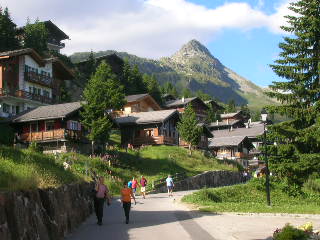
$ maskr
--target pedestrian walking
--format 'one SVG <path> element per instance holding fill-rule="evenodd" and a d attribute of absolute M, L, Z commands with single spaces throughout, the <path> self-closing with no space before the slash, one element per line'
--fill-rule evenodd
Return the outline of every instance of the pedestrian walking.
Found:
<path fill-rule="evenodd" d="M 95 211 L 97 218 L 98 222 L 96 223 L 101 226 L 102 224 L 103 213 L 103 209 L 105 201 L 107 201 L 108 205 L 111 203 L 111 199 L 109 193 L 109 191 L 107 187 L 104 183 L 104 177 L 99 177 L 99 181 L 97 183 L 95 187 L 95 192 L 96 192 L 94 200 L 94 205 Z"/>
<path fill-rule="evenodd" d="M 132 189 L 132 180 L 131 180 L 129 182 L 128 180 L 127 186 L 128 184 L 128 188 Z"/>
<path fill-rule="evenodd" d="M 133 177 L 132 182 L 132 191 L 134 195 L 134 197 L 137 189 L 137 187 L 139 187 L 138 181 Z"/>
<path fill-rule="evenodd" d="M 173 192 L 174 184 L 173 179 L 170 174 L 169 176 L 168 174 L 167 180 L 166 178 L 166 183 L 168 191 L 168 196 L 171 197 L 173 196 Z"/>
<path fill-rule="evenodd" d="M 125 216 L 126 220 L 126 224 L 130 223 L 129 222 L 129 217 L 131 206 L 131 198 L 134 199 L 134 203 L 136 204 L 136 200 L 134 195 L 133 194 L 132 189 L 128 188 L 127 182 L 125 182 L 122 190 L 121 191 L 121 199 L 123 206 Z"/>
<path fill-rule="evenodd" d="M 141 193 L 144 199 L 145 199 L 146 192 L 147 180 L 144 176 L 141 176 L 140 182 L 141 188 Z"/>

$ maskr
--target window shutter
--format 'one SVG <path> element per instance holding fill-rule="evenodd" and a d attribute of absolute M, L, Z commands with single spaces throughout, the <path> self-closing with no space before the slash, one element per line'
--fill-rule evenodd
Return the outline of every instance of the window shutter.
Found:
<path fill-rule="evenodd" d="M 81 131 L 81 124 L 82 123 L 78 122 L 78 130 Z"/>
<path fill-rule="evenodd" d="M 67 129 L 71 129 L 71 121 L 69 119 L 67 122 Z"/>

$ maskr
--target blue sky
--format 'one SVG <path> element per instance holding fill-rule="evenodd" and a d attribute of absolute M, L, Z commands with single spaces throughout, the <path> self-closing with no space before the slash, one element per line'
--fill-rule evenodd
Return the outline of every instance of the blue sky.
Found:
<path fill-rule="evenodd" d="M 15 22 L 20 26 L 24 25 L 27 18 L 45 20 L 51 20 L 70 36 L 62 53 L 69 54 L 81 51 L 92 51 L 110 50 L 125 51 L 138 56 L 156 59 L 174 54 L 184 44 L 193 39 L 197 39 L 209 48 L 212 54 L 226 66 L 260 86 L 266 86 L 278 78 L 268 66 L 276 59 L 279 53 L 278 45 L 284 34 L 279 27 L 287 22 L 282 16 L 289 14 L 288 4 L 295 0 L 93 0 L 89 1 L 71 0 L 30 0 L 26 1 L 16 0 L 1 0 L 0 6 L 8 7 Z"/>

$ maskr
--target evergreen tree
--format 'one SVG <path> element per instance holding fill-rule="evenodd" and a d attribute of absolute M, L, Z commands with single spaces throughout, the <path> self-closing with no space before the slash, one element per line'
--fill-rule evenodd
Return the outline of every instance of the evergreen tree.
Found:
<path fill-rule="evenodd" d="M 89 139 L 93 141 L 104 143 L 109 139 L 109 134 L 113 124 L 111 118 L 107 113 L 108 110 L 113 109 L 119 109 L 123 106 L 125 101 L 124 98 L 123 88 L 117 78 L 113 73 L 110 66 L 103 60 L 99 66 L 98 66 L 96 71 L 89 81 L 83 93 L 84 99 L 86 103 L 83 106 L 83 111 L 81 112 L 82 120 L 83 125 L 89 130 Z"/>
<path fill-rule="evenodd" d="M 47 30 L 44 22 L 41 22 L 37 19 L 34 23 L 30 23 L 30 21 L 28 18 L 26 26 L 24 28 L 24 40 L 23 47 L 26 48 L 31 48 L 38 52 L 39 54 L 43 55 L 48 52 L 48 48 L 47 44 L 48 40 L 48 32 Z"/>
<path fill-rule="evenodd" d="M 190 89 L 186 88 L 185 88 L 182 90 L 181 97 L 188 98 L 193 97 L 193 95 Z"/>
<path fill-rule="evenodd" d="M 202 133 L 202 129 L 199 125 L 198 127 L 198 122 L 196 118 L 196 115 L 191 105 L 189 104 L 188 104 L 184 111 L 182 115 L 181 121 L 179 122 L 177 127 L 181 138 L 190 145 L 189 146 L 190 156 L 192 153 L 192 147 L 197 146 L 200 140 L 200 138 Z"/>
<path fill-rule="evenodd" d="M 159 84 L 154 75 L 151 76 L 147 74 L 144 74 L 143 76 L 143 80 L 145 84 L 147 87 L 148 92 L 157 102 L 157 103 L 161 105 L 162 104 L 162 100 L 161 95 L 160 88 Z"/>
<path fill-rule="evenodd" d="M 207 106 L 210 108 L 207 111 L 207 116 L 206 120 L 205 120 L 207 124 L 208 124 L 218 121 L 216 120 L 221 121 L 220 112 L 215 110 L 215 108 L 214 110 L 211 104 Z"/>
<path fill-rule="evenodd" d="M 199 97 L 202 101 L 207 101 L 212 100 L 212 97 L 209 95 L 200 90 L 198 90 L 195 95 L 197 96 L 195 97 Z"/>
<path fill-rule="evenodd" d="M 0 8 L 0 52 L 18 49 L 20 46 L 19 42 L 16 36 L 17 34 L 16 28 L 16 24 L 12 21 L 8 8 L 5 8 L 3 11 L 1 7 Z"/>
<path fill-rule="evenodd" d="M 281 51 L 279 58 L 271 67 L 278 76 L 287 79 L 282 82 L 274 82 L 270 87 L 273 91 L 268 93 L 269 96 L 277 98 L 283 105 L 278 106 L 269 106 L 268 108 L 271 113 L 278 113 L 294 119 L 274 126 L 273 125 L 269 139 L 282 143 L 272 147 L 271 169 L 275 172 L 287 182 L 288 189 L 300 188 L 307 177 L 314 171 L 319 171 L 320 165 L 320 137 L 319 133 L 320 123 L 320 79 L 320 0 L 299 0 L 299 1 L 291 3 L 289 8 L 296 14 L 293 16 L 286 16 L 289 25 L 281 28 L 292 35 L 284 37 L 284 41 L 279 44 Z"/>
<path fill-rule="evenodd" d="M 124 62 L 122 78 L 122 81 L 124 85 L 126 95 L 130 95 L 146 93 L 148 92 L 147 86 L 143 80 L 143 76 L 139 70 L 137 65 L 136 65 L 132 68 L 128 60 L 126 59 L 125 58 Z"/>
<path fill-rule="evenodd" d="M 250 109 L 249 109 L 247 105 L 242 105 L 240 110 L 242 111 L 242 115 L 247 119 L 250 119 L 251 117 Z"/>
<path fill-rule="evenodd" d="M 236 105 L 234 100 L 232 99 L 228 102 L 227 107 L 226 109 L 227 113 L 231 113 L 236 112 Z"/>

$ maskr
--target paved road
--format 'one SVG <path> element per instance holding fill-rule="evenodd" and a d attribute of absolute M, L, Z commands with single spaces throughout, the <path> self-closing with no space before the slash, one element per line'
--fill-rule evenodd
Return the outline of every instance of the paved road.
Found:
<path fill-rule="evenodd" d="M 221 215 L 217 214 L 203 214 L 191 210 L 179 203 L 179 200 L 186 192 L 175 193 L 175 198 L 168 198 L 166 194 L 160 194 L 150 195 L 145 199 L 137 198 L 137 205 L 133 205 L 130 222 L 127 226 L 124 222 L 124 215 L 119 200 L 114 200 L 111 206 L 105 208 L 104 218 L 104 222 L 103 226 L 97 226 L 95 216 L 92 216 L 65 240 L 103 240 L 107 239 L 114 240 L 144 240 L 148 239 L 153 240 L 191 240 L 234 240 L 238 239 L 243 240 L 247 240 L 269 239 L 275 229 L 282 226 L 288 222 L 297 225 L 310 221 L 314 222 L 316 227 L 320 229 L 320 216 L 300 217 L 293 216 L 255 215 L 250 216 L 246 215 L 226 214 Z"/>

